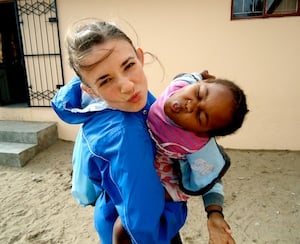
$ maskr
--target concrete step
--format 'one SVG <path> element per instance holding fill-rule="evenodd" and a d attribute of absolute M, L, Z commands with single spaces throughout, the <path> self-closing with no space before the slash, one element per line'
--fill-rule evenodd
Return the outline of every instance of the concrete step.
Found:
<path fill-rule="evenodd" d="M 7 142 L 27 143 L 32 144 L 38 144 L 38 151 L 39 151 L 53 144 L 57 139 L 57 127 L 55 122 L 46 122 L 24 121 L 8 121 L 0 120 L 0 141 Z"/>
<path fill-rule="evenodd" d="M 24 121 L 8 121 L 0 120 L 0 165 L 23 166 L 32 158 L 39 152 L 43 150 L 51 145 L 57 141 L 58 135 L 57 130 L 57 126 L 55 122 L 46 122 Z"/>
<path fill-rule="evenodd" d="M 19 167 L 23 167 L 26 163 L 36 155 L 36 152 L 37 144 L 18 143 L 12 142 L 1 142 L 0 140 L 0 165 Z"/>

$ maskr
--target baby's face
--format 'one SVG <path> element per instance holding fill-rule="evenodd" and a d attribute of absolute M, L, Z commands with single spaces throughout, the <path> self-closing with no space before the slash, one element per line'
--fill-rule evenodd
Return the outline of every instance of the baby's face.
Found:
<path fill-rule="evenodd" d="M 233 102 L 233 98 L 232 94 L 228 88 L 221 84 L 214 83 L 210 83 L 203 81 L 199 81 L 199 82 L 183 87 L 167 99 L 164 105 L 164 110 L 167 116 L 176 124 L 186 130 L 191 131 L 200 136 L 208 136 L 207 131 L 223 127 L 231 121 Z"/>

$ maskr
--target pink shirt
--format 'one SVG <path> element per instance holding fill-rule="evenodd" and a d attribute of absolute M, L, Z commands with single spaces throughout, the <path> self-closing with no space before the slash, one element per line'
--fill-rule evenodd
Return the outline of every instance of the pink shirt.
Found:
<path fill-rule="evenodd" d="M 200 149 L 208 142 L 209 138 L 207 137 L 200 137 L 196 135 L 192 132 L 184 130 L 169 119 L 164 112 L 164 109 L 163 109 L 165 101 L 179 89 L 189 84 L 188 82 L 181 80 L 176 80 L 171 82 L 171 84 L 155 102 L 151 107 L 148 116 L 148 125 L 151 131 L 153 137 L 157 144 L 158 148 L 165 151 L 169 155 L 174 155 L 173 158 L 184 158 L 185 154 L 192 153 Z"/>
<path fill-rule="evenodd" d="M 170 85 L 150 108 L 147 122 L 150 129 L 150 134 L 156 143 L 157 149 L 157 154 L 155 160 L 155 164 L 156 170 L 165 188 L 174 201 L 185 201 L 190 197 L 182 192 L 179 187 L 178 174 L 174 171 L 173 161 L 169 158 L 181 159 L 185 159 L 185 155 L 195 152 L 202 148 L 209 140 L 209 138 L 196 136 L 193 132 L 184 130 L 169 119 L 164 112 L 164 102 L 178 90 L 183 87 L 191 83 L 185 81 L 176 79 L 177 80 L 172 81 Z"/>

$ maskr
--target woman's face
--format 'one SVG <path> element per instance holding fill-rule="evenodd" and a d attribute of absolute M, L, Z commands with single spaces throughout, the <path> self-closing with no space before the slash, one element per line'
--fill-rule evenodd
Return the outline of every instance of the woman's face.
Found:
<path fill-rule="evenodd" d="M 215 83 L 210 83 L 203 81 L 199 81 L 199 82 L 186 86 L 177 91 L 167 99 L 164 105 L 164 110 L 166 114 L 171 120 L 184 129 L 191 131 L 200 136 L 208 136 L 207 131 L 223 127 L 228 124 L 231 120 L 232 113 L 231 109 L 233 106 L 233 96 L 229 89 L 223 85 Z"/>
<path fill-rule="evenodd" d="M 81 63 L 82 65 L 89 68 L 82 69 L 80 72 L 81 77 L 88 86 L 83 86 L 85 91 L 94 97 L 99 97 L 103 99 L 112 107 L 123 111 L 132 112 L 136 112 L 142 109 L 146 105 L 148 91 L 147 80 L 143 70 L 144 59 L 143 61 L 143 51 L 140 49 L 134 50 L 132 46 L 127 41 L 118 39 L 119 40 L 111 40 L 101 44 L 95 45 L 91 51 Z"/>

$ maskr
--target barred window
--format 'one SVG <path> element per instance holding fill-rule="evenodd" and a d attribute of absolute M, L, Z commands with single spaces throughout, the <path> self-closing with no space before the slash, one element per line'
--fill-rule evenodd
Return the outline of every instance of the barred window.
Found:
<path fill-rule="evenodd" d="M 300 16 L 300 0 L 232 0 L 232 10 L 231 19 L 243 19 L 248 18 L 271 17 L 294 16 Z"/>

